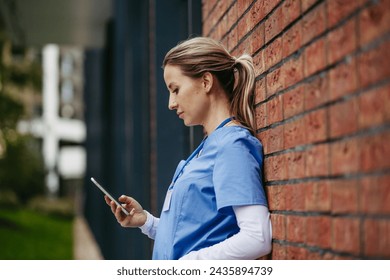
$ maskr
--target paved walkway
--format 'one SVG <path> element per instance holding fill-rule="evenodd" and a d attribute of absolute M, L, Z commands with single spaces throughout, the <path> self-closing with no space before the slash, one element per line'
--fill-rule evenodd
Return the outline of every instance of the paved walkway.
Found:
<path fill-rule="evenodd" d="M 73 253 L 74 251 L 74 260 L 102 260 L 103 258 L 100 249 L 95 240 L 86 220 L 81 215 L 77 215 L 74 220 L 73 230 L 74 240 L 74 245 L 73 243 L 74 248 Z"/>

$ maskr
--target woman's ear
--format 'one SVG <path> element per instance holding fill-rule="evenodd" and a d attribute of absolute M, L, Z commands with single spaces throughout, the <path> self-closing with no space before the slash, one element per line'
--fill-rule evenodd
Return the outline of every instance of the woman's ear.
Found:
<path fill-rule="evenodd" d="M 202 85 L 206 93 L 209 93 L 213 85 L 214 80 L 214 76 L 209 72 L 205 72 L 202 77 Z"/>

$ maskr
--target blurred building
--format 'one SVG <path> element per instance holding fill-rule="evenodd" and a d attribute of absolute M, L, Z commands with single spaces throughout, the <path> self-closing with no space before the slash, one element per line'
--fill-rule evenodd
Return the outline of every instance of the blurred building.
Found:
<path fill-rule="evenodd" d="M 41 51 L 44 68 L 42 111 L 39 116 L 21 124 L 19 129 L 32 132 L 43 139 L 43 149 L 46 155 L 47 183 L 52 194 L 71 193 L 80 176 L 84 177 L 78 210 L 85 216 L 104 257 L 108 259 L 150 259 L 152 242 L 137 229 L 130 230 L 121 228 L 107 207 L 99 190 L 92 185 L 89 178 L 94 177 L 114 195 L 128 194 L 136 198 L 145 208 L 158 216 L 163 199 L 177 163 L 188 155 L 202 137 L 201 130 L 186 128 L 173 112 L 168 111 L 168 96 L 161 67 L 165 53 L 179 42 L 193 36 L 201 34 L 201 0 L 140 1 L 111 0 L 35 0 L 33 6 L 30 1 L 14 0 L 0 0 L 0 11 L 14 46 L 31 46 Z"/>

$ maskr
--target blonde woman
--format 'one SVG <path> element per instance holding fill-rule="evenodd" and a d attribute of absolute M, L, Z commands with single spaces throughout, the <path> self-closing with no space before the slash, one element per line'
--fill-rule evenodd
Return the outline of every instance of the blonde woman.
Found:
<path fill-rule="evenodd" d="M 179 163 L 167 192 L 160 218 L 156 218 L 142 208 L 140 204 L 131 197 L 121 195 L 119 199 L 131 214 L 127 216 L 106 196 L 106 200 L 119 223 L 124 227 L 140 227 L 142 231 L 154 240 L 153 259 L 254 259 L 270 253 L 272 236 L 270 218 L 265 194 L 262 184 L 262 176 L 263 157 L 261 144 L 254 134 L 256 129 L 253 108 L 253 102 L 255 75 L 251 57 L 246 55 L 235 58 L 218 42 L 209 38 L 198 37 L 190 39 L 179 44 L 167 53 L 163 63 L 164 77 L 169 93 L 169 110 L 175 110 L 186 126 L 203 125 L 206 136 L 197 149 L 186 159 Z"/>

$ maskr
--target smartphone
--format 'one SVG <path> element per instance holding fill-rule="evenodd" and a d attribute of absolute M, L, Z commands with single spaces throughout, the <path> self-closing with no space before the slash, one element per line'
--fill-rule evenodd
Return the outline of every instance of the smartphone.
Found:
<path fill-rule="evenodd" d="M 129 213 L 115 198 L 104 188 L 92 177 L 91 176 L 91 181 L 106 195 L 113 201 L 114 201 L 117 206 L 121 207 L 122 212 L 126 214 L 127 215 L 129 215 Z"/>

